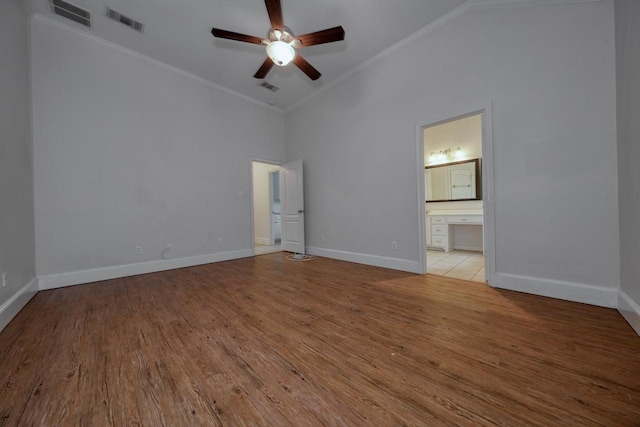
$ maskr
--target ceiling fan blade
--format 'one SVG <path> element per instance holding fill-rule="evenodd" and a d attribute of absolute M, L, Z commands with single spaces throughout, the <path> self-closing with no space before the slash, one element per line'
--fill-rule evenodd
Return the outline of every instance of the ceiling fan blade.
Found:
<path fill-rule="evenodd" d="M 294 36 L 302 43 L 302 47 L 307 47 L 309 46 L 327 43 L 344 40 L 345 34 L 344 29 L 340 26 L 335 27 L 300 36 Z"/>
<path fill-rule="evenodd" d="M 263 44 L 263 38 L 261 38 L 254 36 L 237 33 L 216 28 L 212 28 L 211 31 L 214 37 L 233 40 L 255 44 L 259 44 L 259 45 Z"/>
<path fill-rule="evenodd" d="M 267 10 L 271 23 L 272 29 L 285 30 L 284 25 L 281 4 L 280 0 L 265 0 Z"/>
<path fill-rule="evenodd" d="M 300 55 L 298 53 L 292 62 L 312 80 L 317 80 L 322 74 L 316 69 Z"/>
<path fill-rule="evenodd" d="M 267 57 L 263 64 L 261 66 L 256 73 L 255 72 L 254 78 L 259 79 L 264 79 L 269 71 L 270 71 L 274 64 L 272 60 L 271 59 Z"/>

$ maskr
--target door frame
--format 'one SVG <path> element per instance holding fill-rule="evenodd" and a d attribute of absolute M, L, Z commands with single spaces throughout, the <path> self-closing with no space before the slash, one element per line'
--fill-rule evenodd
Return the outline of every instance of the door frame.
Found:
<path fill-rule="evenodd" d="M 419 244 L 418 249 L 419 253 L 418 268 L 420 274 L 427 274 L 426 247 L 426 203 L 424 173 L 425 169 L 424 152 L 424 129 L 441 124 L 483 113 L 482 120 L 482 183 L 483 205 L 483 226 L 485 273 L 485 280 L 490 286 L 494 282 L 495 272 L 495 220 L 494 175 L 492 117 L 492 102 L 485 104 L 456 109 L 447 113 L 437 115 L 416 126 L 417 180 L 418 192 L 417 196 Z"/>
<path fill-rule="evenodd" d="M 267 159 L 255 157 L 250 157 L 249 165 L 250 187 L 250 232 L 251 252 L 251 256 L 255 256 L 255 226 L 254 228 L 255 220 L 254 216 L 255 214 L 254 198 L 253 171 L 253 162 L 258 162 L 260 163 L 273 165 L 275 169 L 276 168 L 280 167 L 282 163 L 278 161 Z"/>

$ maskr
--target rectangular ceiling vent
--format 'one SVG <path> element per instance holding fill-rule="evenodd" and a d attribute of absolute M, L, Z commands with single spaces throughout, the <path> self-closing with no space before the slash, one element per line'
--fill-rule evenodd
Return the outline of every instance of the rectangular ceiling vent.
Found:
<path fill-rule="evenodd" d="M 118 22 L 130 27 L 138 32 L 143 33 L 144 28 L 144 24 L 131 18 L 120 13 L 108 7 L 106 9 L 106 16 L 111 19 Z"/>
<path fill-rule="evenodd" d="M 59 15 L 76 22 L 87 27 L 91 27 L 90 16 L 90 12 L 86 10 L 80 8 L 74 5 L 62 0 L 50 0 L 50 4 L 52 9 L 55 14 Z"/>
<path fill-rule="evenodd" d="M 266 82 L 263 82 L 259 85 L 273 92 L 274 92 L 280 89 L 278 87 Z"/>

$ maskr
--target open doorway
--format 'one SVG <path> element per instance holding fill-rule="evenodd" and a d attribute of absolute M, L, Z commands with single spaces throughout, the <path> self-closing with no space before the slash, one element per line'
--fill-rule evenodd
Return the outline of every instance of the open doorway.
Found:
<path fill-rule="evenodd" d="M 480 282 L 487 282 L 485 266 L 486 253 L 485 244 L 485 224 L 483 188 L 483 131 L 484 111 L 438 122 L 422 128 L 424 167 L 425 244 L 425 264 L 427 273 Z"/>
<path fill-rule="evenodd" d="M 281 251 L 281 221 L 279 172 L 280 168 L 277 164 L 253 160 L 252 165 L 253 193 L 253 232 L 254 254 L 259 255 Z"/>

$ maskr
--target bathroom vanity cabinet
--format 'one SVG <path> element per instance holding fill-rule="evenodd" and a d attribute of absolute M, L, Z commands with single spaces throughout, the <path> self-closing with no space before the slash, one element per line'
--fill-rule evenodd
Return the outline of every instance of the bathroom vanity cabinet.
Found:
<path fill-rule="evenodd" d="M 480 233 L 482 233 L 483 219 L 483 214 L 481 210 L 453 211 L 435 211 L 427 212 L 427 247 L 432 248 L 441 249 L 448 252 L 454 249 L 454 235 L 455 231 L 454 227 L 457 225 L 471 225 L 480 227 Z M 482 250 L 482 247 L 464 247 L 459 249 L 476 250 Z"/>

